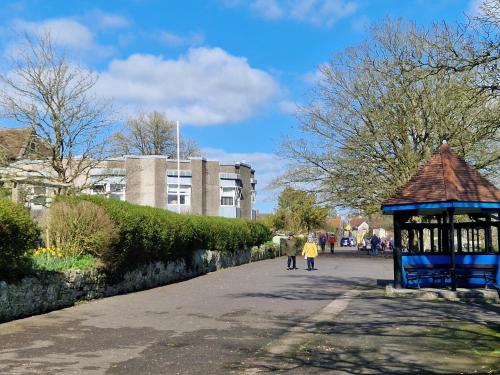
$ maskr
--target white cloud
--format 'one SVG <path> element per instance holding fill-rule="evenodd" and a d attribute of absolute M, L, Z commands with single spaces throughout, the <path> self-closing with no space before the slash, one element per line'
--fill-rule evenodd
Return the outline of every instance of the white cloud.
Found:
<path fill-rule="evenodd" d="M 105 13 L 101 11 L 97 11 L 90 14 L 94 22 L 96 22 L 101 28 L 110 29 L 126 28 L 126 27 L 130 26 L 129 20 L 125 17 L 121 15 L 110 13 Z"/>
<path fill-rule="evenodd" d="M 230 0 L 223 0 L 222 3 L 227 7 L 245 6 L 252 10 L 255 14 L 266 19 L 290 19 L 298 21 L 310 23 L 317 26 L 322 26 L 331 27 L 338 21 L 353 14 L 357 11 L 358 7 L 356 1 L 344 0 Z"/>
<path fill-rule="evenodd" d="M 36 22 L 21 20 L 17 20 L 13 22 L 13 28 L 19 32 L 25 32 L 32 35 L 39 36 L 49 32 L 54 46 L 63 47 L 76 52 L 85 52 L 85 56 L 100 57 L 106 57 L 111 55 L 115 49 L 111 46 L 106 46 L 98 44 L 95 39 L 95 34 L 85 25 L 71 18 L 54 18 Z"/>
<path fill-rule="evenodd" d="M 251 5 L 251 9 L 256 13 L 267 19 L 276 19 L 280 18 L 284 16 L 284 10 L 279 4 L 277 0 L 255 0 Z"/>
<path fill-rule="evenodd" d="M 278 105 L 281 111 L 286 114 L 291 115 L 296 115 L 298 111 L 298 106 L 295 102 L 287 100 L 283 100 L 278 103 Z"/>
<path fill-rule="evenodd" d="M 48 31 L 51 35 L 53 42 L 61 46 L 73 48 L 79 48 L 88 49 L 94 45 L 94 34 L 84 25 L 70 18 L 59 18 L 55 19 L 50 19 L 39 22 L 32 22 L 20 20 L 14 22 L 14 28 L 17 30 L 27 32 L 31 34 L 40 36 Z"/>
<path fill-rule="evenodd" d="M 204 40 L 204 35 L 201 33 L 193 33 L 184 36 L 177 34 L 165 31 L 158 33 L 158 39 L 162 42 L 168 45 L 176 47 L 185 45 L 190 46 L 195 46 L 203 44 Z"/>
<path fill-rule="evenodd" d="M 274 154 L 261 152 L 237 153 L 226 152 L 225 150 L 217 148 L 202 148 L 202 154 L 208 159 L 212 159 L 227 163 L 244 162 L 250 165 L 255 170 L 255 174 L 257 181 L 257 200 L 256 207 L 269 213 L 275 203 L 277 192 L 269 189 L 270 183 L 276 178 L 282 174 L 286 166 L 286 162 Z"/>
<path fill-rule="evenodd" d="M 134 54 L 124 60 L 113 60 L 109 65 L 107 71 L 102 72 L 97 87 L 100 95 L 113 98 L 124 106 L 139 107 L 145 110 L 160 110 L 165 112 L 168 117 L 194 125 L 207 125 L 237 122 L 250 117 L 267 102 L 273 99 L 279 92 L 279 85 L 270 74 L 250 66 L 245 58 L 234 56 L 219 48 L 203 48 L 191 48 L 187 54 L 175 59 L 166 59 L 162 56 L 143 54 Z"/>

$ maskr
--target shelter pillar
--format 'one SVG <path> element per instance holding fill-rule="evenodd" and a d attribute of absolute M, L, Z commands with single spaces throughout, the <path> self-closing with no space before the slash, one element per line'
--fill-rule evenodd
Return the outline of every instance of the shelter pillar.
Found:
<path fill-rule="evenodd" d="M 486 252 L 492 252 L 493 250 L 492 232 L 491 229 L 491 218 L 489 214 L 487 214 L 486 217 L 485 236 L 485 248 Z"/>
<path fill-rule="evenodd" d="M 455 263 L 454 234 L 454 208 L 450 208 L 448 209 L 449 221 L 449 247 L 450 251 L 451 269 L 451 274 L 452 290 L 456 292 L 456 276 L 455 267 L 456 267 Z"/>
<path fill-rule="evenodd" d="M 402 256 L 401 251 L 402 251 L 401 222 L 402 218 L 400 215 L 394 214 L 393 218 L 394 234 L 394 247 L 393 251 L 394 273 L 394 288 L 402 288 Z"/>

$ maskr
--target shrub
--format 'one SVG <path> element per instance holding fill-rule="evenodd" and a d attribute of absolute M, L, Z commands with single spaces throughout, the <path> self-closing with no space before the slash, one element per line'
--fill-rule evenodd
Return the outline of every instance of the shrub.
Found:
<path fill-rule="evenodd" d="M 111 219 L 103 208 L 93 203 L 84 201 L 67 202 L 65 201 L 58 201 L 47 211 L 43 221 L 45 232 L 45 241 L 47 246 L 60 249 L 63 258 L 70 257 L 77 257 L 85 255 L 101 256 L 102 253 L 107 251 L 116 236 L 114 225 Z"/>
<path fill-rule="evenodd" d="M 25 208 L 4 199 L 0 199 L 0 280 L 5 279 L 9 276 L 14 276 L 22 267 L 25 263 L 24 253 L 29 250 L 34 248 L 39 235 L 39 231 L 36 225 Z"/>
<path fill-rule="evenodd" d="M 115 225 L 117 236 L 108 249 L 102 252 L 101 258 L 106 267 L 112 271 L 122 271 L 136 267 L 140 264 L 155 261 L 168 261 L 183 258 L 189 259 L 195 249 L 215 250 L 225 253 L 233 253 L 238 250 L 263 243 L 270 239 L 271 234 L 269 230 L 261 224 L 242 219 L 231 219 L 215 217 L 207 217 L 191 215 L 181 215 L 162 209 L 149 207 L 93 196 L 80 196 L 76 197 L 63 197 L 58 200 L 72 203 L 84 201 L 95 203 L 104 209 Z"/>

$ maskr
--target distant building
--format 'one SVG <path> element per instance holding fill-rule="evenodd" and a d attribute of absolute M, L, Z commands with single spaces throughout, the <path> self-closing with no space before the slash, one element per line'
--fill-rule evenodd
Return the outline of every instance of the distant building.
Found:
<path fill-rule="evenodd" d="M 115 199 L 125 200 L 132 203 L 167 209 L 177 212 L 180 207 L 180 212 L 212 216 L 255 219 L 257 214 L 254 208 L 256 189 L 255 171 L 248 165 L 243 163 L 228 164 L 202 158 L 194 158 L 180 161 L 180 189 L 178 193 L 177 160 L 168 159 L 162 156 L 126 156 L 122 159 L 110 160 L 103 163 L 103 168 L 91 170 L 91 177 L 94 181 L 89 191 L 92 194 L 105 194 Z"/>
<path fill-rule="evenodd" d="M 192 158 L 180 161 L 180 188 L 178 193 L 177 161 L 163 156 L 127 156 L 109 159 L 101 162 L 86 175 L 79 176 L 73 186 L 87 194 L 105 196 L 110 198 L 153 207 L 166 209 L 177 212 L 180 208 L 181 213 L 238 218 L 256 219 L 256 212 L 254 208 L 256 189 L 255 171 L 248 164 L 242 163 L 229 164 L 203 158 Z M 0 159 L 5 165 L 0 167 L 0 186 L 11 188 L 13 200 L 24 203 L 32 209 L 41 209 L 50 203 L 54 187 L 58 186 L 51 183 L 54 172 L 48 165 L 49 149 L 34 136 L 34 132 L 29 128 L 0 128 Z"/>

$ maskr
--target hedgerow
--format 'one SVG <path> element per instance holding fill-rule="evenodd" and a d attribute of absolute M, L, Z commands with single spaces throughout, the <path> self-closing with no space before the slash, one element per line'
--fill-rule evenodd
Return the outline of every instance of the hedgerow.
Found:
<path fill-rule="evenodd" d="M 10 201 L 4 199 L 0 199 L 0 280 L 14 277 L 26 263 L 25 252 L 34 248 L 39 237 L 39 231 L 37 226 L 34 222 L 25 208 Z"/>
<path fill-rule="evenodd" d="M 60 197 L 59 201 L 64 201 L 75 204 L 82 201 L 88 201 L 96 204 L 103 208 L 114 223 L 116 235 L 112 243 L 106 250 L 102 251 L 100 256 L 105 267 L 112 271 L 122 271 L 134 268 L 138 265 L 154 261 L 168 261 L 183 258 L 189 258 L 195 249 L 215 250 L 224 253 L 233 253 L 238 250 L 262 244 L 271 238 L 271 233 L 264 225 L 244 219 L 232 219 L 191 215 L 180 215 L 166 210 L 144 206 L 93 196 L 78 196 L 74 197 Z"/>

